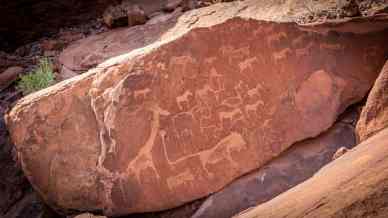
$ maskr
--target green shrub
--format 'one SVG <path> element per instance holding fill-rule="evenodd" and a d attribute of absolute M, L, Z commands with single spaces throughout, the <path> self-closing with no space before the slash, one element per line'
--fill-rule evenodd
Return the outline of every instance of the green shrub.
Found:
<path fill-rule="evenodd" d="M 36 70 L 33 71 L 25 75 L 21 76 L 20 80 L 18 83 L 18 87 L 23 93 L 25 95 L 32 93 L 45 88 L 55 83 L 53 68 L 52 64 L 48 58 L 42 58 Z"/>

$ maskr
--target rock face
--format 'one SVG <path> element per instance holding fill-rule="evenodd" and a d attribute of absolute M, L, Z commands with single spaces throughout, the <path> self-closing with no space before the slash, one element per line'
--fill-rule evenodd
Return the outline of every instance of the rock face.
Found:
<path fill-rule="evenodd" d="M 338 149 L 335 153 L 332 158 L 334 160 L 339 158 L 349 151 L 349 149 L 345 147 L 342 147 Z"/>
<path fill-rule="evenodd" d="M 293 145 L 292 148 L 282 154 L 258 170 L 238 179 L 219 192 L 209 197 L 191 218 L 229 218 L 248 208 L 252 207 L 270 200 L 285 191 L 309 178 L 321 168 L 332 160 L 332 157 L 337 150 L 343 146 L 350 149 L 354 146 L 356 141 L 354 131 L 354 126 L 340 121 L 337 123 L 326 132 L 313 139 L 308 139 Z M 352 112 L 348 115 L 352 116 Z"/>
<path fill-rule="evenodd" d="M 106 7 L 116 0 L 53 0 L 49 1 L 41 0 L 20 0 L 18 1 L 2 1 L 0 5 L 0 13 L 2 16 L 0 20 L 0 46 L 1 50 L 12 50 L 23 44 L 33 41 L 40 37 L 54 33 L 62 27 L 79 24 L 88 20 L 95 19 L 101 15 Z"/>
<path fill-rule="evenodd" d="M 357 133 L 359 141 L 364 141 L 364 140 L 388 126 L 388 61 L 387 61 L 375 83 L 369 95 L 365 106 L 362 111 L 360 118 L 357 124 Z"/>
<path fill-rule="evenodd" d="M 7 117 L 7 123 L 25 172 L 31 182 L 50 205 L 65 210 L 103 210 L 105 214 L 116 216 L 130 213 L 162 210 L 175 207 L 217 191 L 238 177 L 260 167 L 298 141 L 315 136 L 329 128 L 346 107 L 363 98 L 371 86 L 385 60 L 388 49 L 386 39 L 387 17 L 369 18 L 320 26 L 299 26 L 294 23 L 287 23 L 278 5 L 273 3 L 261 6 L 256 0 L 214 6 L 185 14 L 174 27 L 165 34 L 163 39 L 145 48 L 136 50 L 125 56 L 113 59 L 86 73 L 29 96 L 18 102 Z"/>
<path fill-rule="evenodd" d="M 387 217 L 388 213 L 386 206 L 388 202 L 387 193 L 388 184 L 387 181 L 388 173 L 387 169 L 388 161 L 388 129 L 384 129 L 377 134 L 364 141 L 351 151 L 345 154 L 325 167 L 310 179 L 270 201 L 245 212 L 235 217 L 242 218 L 285 218 L 316 217 L 339 218 L 351 217 L 353 218 L 376 217 Z"/>
<path fill-rule="evenodd" d="M 152 24 L 132 27 L 132 28 L 119 29 L 86 38 L 78 41 L 65 49 L 61 54 L 59 58 L 59 62 L 63 67 L 62 72 L 71 71 L 78 73 L 83 73 L 91 68 L 96 66 L 106 60 L 116 56 L 125 54 L 131 51 L 151 44 L 159 40 L 162 34 L 173 27 L 176 22 L 179 15 L 182 13 L 178 11 L 171 14 L 171 18 L 164 22 L 157 24 Z"/>

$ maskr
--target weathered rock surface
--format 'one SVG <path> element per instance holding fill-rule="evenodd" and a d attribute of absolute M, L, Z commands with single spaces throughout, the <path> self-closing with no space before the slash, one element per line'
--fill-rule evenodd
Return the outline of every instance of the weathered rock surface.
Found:
<path fill-rule="evenodd" d="M 59 58 L 59 62 L 63 67 L 62 72 L 68 72 L 83 73 L 91 68 L 96 66 L 106 60 L 113 57 L 124 54 L 136 49 L 146 46 L 155 42 L 160 39 L 161 35 L 174 26 L 178 17 L 183 13 L 176 11 L 164 22 L 153 24 L 144 25 L 132 27 L 133 28 L 118 29 L 97 35 L 92 36 L 78 41 L 65 49 L 61 54 Z"/>
<path fill-rule="evenodd" d="M 284 10 L 283 2 L 246 1 L 227 4 L 220 4 L 185 14 L 160 40 L 147 47 L 110 60 L 87 73 L 26 97 L 17 104 L 6 118 L 12 138 L 16 145 L 23 168 L 30 181 L 50 205 L 61 209 L 102 210 L 109 215 L 119 215 L 137 212 L 156 211 L 175 207 L 217 191 L 238 177 L 260 167 L 298 141 L 316 136 L 330 127 L 347 106 L 363 98 L 373 83 L 386 58 L 388 47 L 386 40 L 388 23 L 385 15 L 315 26 L 297 26 Z"/>
<path fill-rule="evenodd" d="M 102 216 L 98 216 L 88 213 L 83 213 L 85 214 L 81 214 L 74 217 L 75 218 L 106 218 L 108 217 Z"/>
<path fill-rule="evenodd" d="M 359 141 L 363 141 L 374 134 L 380 131 L 388 126 L 388 61 L 387 61 L 369 94 L 366 104 L 362 111 L 360 118 L 357 124 L 357 133 Z"/>
<path fill-rule="evenodd" d="M 386 206 L 388 202 L 387 190 L 388 186 L 387 180 L 388 176 L 388 129 L 384 129 L 375 135 L 366 140 L 338 159 L 326 166 L 310 179 L 305 182 L 282 194 L 270 201 L 249 210 L 236 217 L 241 218 L 304 218 L 311 217 L 342 218 L 349 217 L 354 218 L 377 217 L 382 218 L 388 216 L 388 211 Z"/>
<path fill-rule="evenodd" d="M 206 200 L 191 218 L 229 218 L 248 208 L 252 207 L 270 200 L 285 191 L 295 186 L 309 178 L 321 168 L 332 160 L 332 157 L 338 149 L 344 146 L 344 148 L 352 148 L 355 144 L 356 140 L 353 126 L 344 122 L 340 121 L 324 133 L 315 138 L 302 141 L 295 144 L 288 150 L 260 169 L 238 179 L 222 190 L 206 199 Z M 353 115 L 356 112 L 351 112 L 348 116 L 358 117 Z"/>

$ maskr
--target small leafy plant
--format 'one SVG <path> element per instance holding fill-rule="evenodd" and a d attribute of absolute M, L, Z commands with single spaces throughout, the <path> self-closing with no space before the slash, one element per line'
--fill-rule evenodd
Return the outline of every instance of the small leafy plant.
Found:
<path fill-rule="evenodd" d="M 38 67 L 33 71 L 25 75 L 21 76 L 20 80 L 18 83 L 18 87 L 23 93 L 25 95 L 29 94 L 48 87 L 49 86 L 54 84 L 55 82 L 55 78 L 53 70 L 53 66 L 51 62 L 48 58 L 42 58 L 39 63 Z"/>

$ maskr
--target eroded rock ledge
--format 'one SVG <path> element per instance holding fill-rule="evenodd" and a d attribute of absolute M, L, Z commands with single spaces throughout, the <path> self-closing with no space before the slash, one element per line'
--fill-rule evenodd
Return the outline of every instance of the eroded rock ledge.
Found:
<path fill-rule="evenodd" d="M 298 141 L 315 136 L 329 128 L 345 108 L 363 98 L 373 83 L 387 56 L 387 17 L 369 18 L 333 25 L 333 32 L 328 26 L 322 33 L 317 26 L 301 27 L 291 22 L 285 22 L 262 8 L 250 8 L 248 2 L 216 6 L 188 13 L 160 40 L 145 48 L 136 50 L 124 56 L 110 60 L 85 74 L 66 81 L 22 99 L 7 116 L 7 123 L 27 177 L 49 204 L 63 210 L 103 210 L 105 214 L 114 216 L 138 212 L 157 211 L 175 207 L 215 192 L 242 175 L 261 166 Z M 380 27 L 360 33 L 346 30 L 349 25 L 367 26 L 372 19 Z M 195 17 L 195 23 L 184 23 Z M 236 15 L 231 15 L 230 10 L 237 10 Z M 261 11 L 263 20 L 256 18 Z"/>

